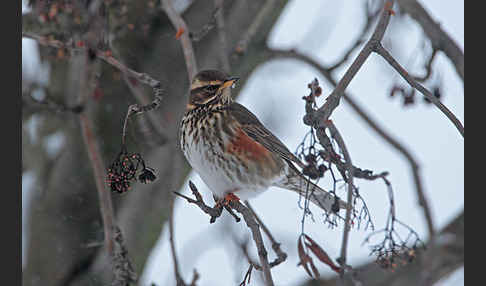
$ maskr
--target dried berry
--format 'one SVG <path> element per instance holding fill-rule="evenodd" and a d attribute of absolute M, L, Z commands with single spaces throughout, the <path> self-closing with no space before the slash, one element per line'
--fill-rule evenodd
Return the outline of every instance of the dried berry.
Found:
<path fill-rule="evenodd" d="M 157 178 L 154 173 L 154 169 L 145 166 L 145 163 L 140 154 L 129 154 L 124 146 L 122 150 L 108 169 L 107 180 L 110 187 L 111 191 L 119 193 L 124 193 L 130 190 L 131 181 L 137 180 L 137 172 L 141 167 L 142 170 L 138 178 L 142 183 L 148 183 L 153 181 Z"/>
<path fill-rule="evenodd" d="M 156 179 L 156 177 L 152 168 L 146 167 L 138 177 L 139 181 L 145 184 L 152 182 Z"/>

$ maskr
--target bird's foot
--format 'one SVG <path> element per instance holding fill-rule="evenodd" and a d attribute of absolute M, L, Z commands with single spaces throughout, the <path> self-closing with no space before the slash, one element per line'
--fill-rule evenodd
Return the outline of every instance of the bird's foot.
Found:
<path fill-rule="evenodd" d="M 237 223 L 238 221 L 239 223 L 240 219 L 233 211 L 231 206 L 231 202 L 239 202 L 240 200 L 234 193 L 230 192 L 231 193 L 227 193 L 223 198 L 219 199 L 217 199 L 214 209 L 221 209 L 224 207 L 235 219 Z"/>
<path fill-rule="evenodd" d="M 239 197 L 230 192 L 231 193 L 227 193 L 223 198 L 217 199 L 214 208 L 219 208 L 223 206 L 230 206 L 230 203 L 233 201 L 240 201 Z"/>
<path fill-rule="evenodd" d="M 238 197 L 233 193 L 229 192 L 231 193 L 226 194 L 224 198 L 224 203 L 225 205 L 229 205 L 231 201 L 240 201 L 239 197 Z"/>

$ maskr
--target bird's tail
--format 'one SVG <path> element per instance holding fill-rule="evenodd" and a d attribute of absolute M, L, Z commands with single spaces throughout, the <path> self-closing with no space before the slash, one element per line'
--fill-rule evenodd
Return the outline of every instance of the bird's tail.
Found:
<path fill-rule="evenodd" d="M 279 182 L 275 184 L 276 186 L 296 192 L 301 195 L 305 197 L 307 195 L 310 201 L 325 211 L 329 213 L 337 213 L 341 209 L 347 209 L 347 203 L 343 201 L 334 195 L 326 191 L 315 184 L 311 182 L 300 173 L 292 168 L 290 168 L 289 173 L 286 178 Z"/>

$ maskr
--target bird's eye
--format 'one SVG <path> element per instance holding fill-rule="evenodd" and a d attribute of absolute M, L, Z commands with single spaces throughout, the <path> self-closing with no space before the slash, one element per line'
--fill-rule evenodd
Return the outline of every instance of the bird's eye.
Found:
<path fill-rule="evenodd" d="M 219 87 L 219 85 L 209 85 L 205 87 L 206 90 L 210 92 L 212 92 L 216 91 Z"/>

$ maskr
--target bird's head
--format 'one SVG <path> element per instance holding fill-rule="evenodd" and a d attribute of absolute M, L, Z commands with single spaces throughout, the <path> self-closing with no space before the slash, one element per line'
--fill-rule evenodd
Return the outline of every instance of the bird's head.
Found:
<path fill-rule="evenodd" d="M 214 70 L 204 70 L 195 75 L 192 81 L 190 90 L 189 99 L 187 106 L 188 111 L 189 110 L 208 105 L 220 104 L 224 105 L 232 102 L 230 88 L 238 81 L 238 77 L 231 77 L 222 71 Z"/>

